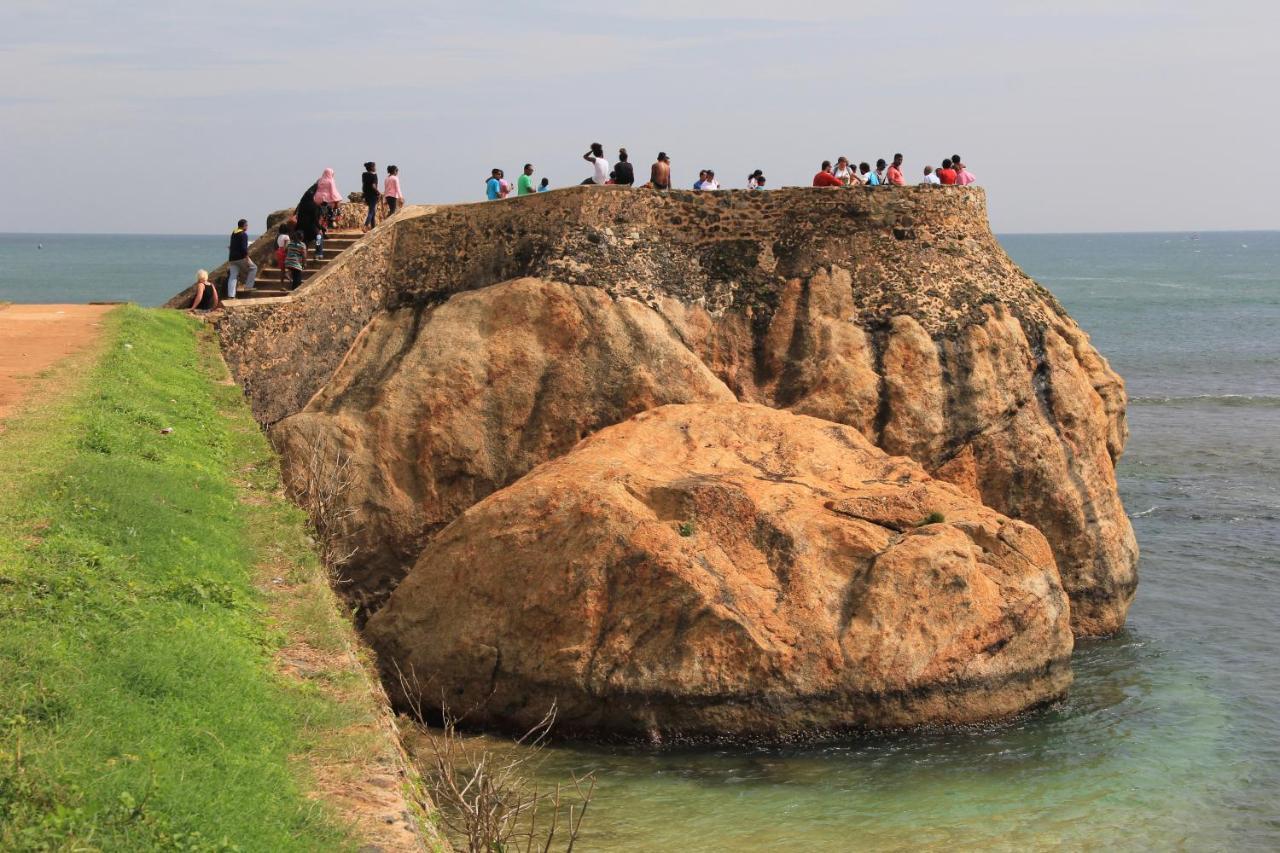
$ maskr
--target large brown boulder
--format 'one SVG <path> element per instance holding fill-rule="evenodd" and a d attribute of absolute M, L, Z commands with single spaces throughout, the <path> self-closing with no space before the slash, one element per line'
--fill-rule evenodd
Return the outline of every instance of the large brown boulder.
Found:
<path fill-rule="evenodd" d="M 758 402 L 853 426 L 887 453 L 907 456 L 992 508 L 1035 525 L 1052 545 L 1064 586 L 1072 601 L 1072 623 L 1078 636 L 1110 634 L 1122 627 L 1136 587 L 1137 546 L 1116 486 L 1115 465 L 1127 438 L 1124 384 L 1050 295 L 1025 277 L 992 243 L 966 253 L 949 252 L 942 261 L 902 257 L 900 251 L 867 251 L 855 273 L 838 264 L 786 282 L 766 323 L 736 310 L 717 314 L 669 298 L 661 307 L 683 338 L 744 401 Z"/>
<path fill-rule="evenodd" d="M 396 690 L 429 712 L 444 702 L 476 724 L 528 727 L 555 702 L 561 731 L 652 737 L 791 737 L 869 728 L 975 722 L 1008 716 L 1063 695 L 1070 681 L 1069 607 L 1046 539 L 1028 524 L 1002 516 L 904 458 L 887 456 L 850 427 L 754 405 L 729 403 L 661 407 L 608 428 L 471 508 L 434 537 L 411 572 L 366 627 Z"/>
<path fill-rule="evenodd" d="M 583 437 L 646 409 L 670 403 L 733 400 L 733 394 L 678 340 L 656 311 L 630 299 L 615 300 L 599 289 L 526 279 L 455 296 L 442 305 L 399 309 L 378 315 L 358 339 L 332 379 L 302 412 L 285 419 L 271 431 L 281 455 L 287 483 L 296 484 L 319 471 L 333 474 L 338 466 L 347 490 L 340 500 L 352 508 L 332 532 L 342 552 L 353 551 L 341 588 L 360 604 L 375 607 L 410 567 L 429 536 L 486 495 L 516 480 L 536 465 L 570 450 Z"/>

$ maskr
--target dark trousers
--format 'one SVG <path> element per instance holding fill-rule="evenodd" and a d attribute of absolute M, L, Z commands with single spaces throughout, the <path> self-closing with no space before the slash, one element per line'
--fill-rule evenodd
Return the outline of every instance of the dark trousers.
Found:
<path fill-rule="evenodd" d="M 386 199 L 388 217 L 395 214 L 399 200 L 398 198 L 388 196 Z"/>
<path fill-rule="evenodd" d="M 368 211 L 365 222 L 365 226 L 372 227 L 376 224 L 376 219 L 378 200 L 378 196 L 370 197 L 367 196 L 363 199 L 368 207 Z"/>
<path fill-rule="evenodd" d="M 298 288 L 301 284 L 303 271 L 295 268 L 290 268 L 289 271 L 291 279 L 291 290 Z"/>

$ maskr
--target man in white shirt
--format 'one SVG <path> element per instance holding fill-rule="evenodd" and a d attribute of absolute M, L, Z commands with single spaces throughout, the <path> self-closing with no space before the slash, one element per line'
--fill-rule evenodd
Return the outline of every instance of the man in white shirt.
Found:
<path fill-rule="evenodd" d="M 584 180 L 582 184 L 590 184 L 603 185 L 608 182 L 611 169 L 609 161 L 604 156 L 602 143 L 592 143 L 589 151 L 582 157 L 593 165 L 593 177 Z"/>
<path fill-rule="evenodd" d="M 706 178 L 703 182 L 701 189 L 706 190 L 717 190 L 721 187 L 716 180 L 714 171 L 708 169 L 706 173 Z"/>
<path fill-rule="evenodd" d="M 921 185 L 940 185 L 940 180 L 934 173 L 933 167 L 927 164 L 924 168 L 924 176 Z"/>

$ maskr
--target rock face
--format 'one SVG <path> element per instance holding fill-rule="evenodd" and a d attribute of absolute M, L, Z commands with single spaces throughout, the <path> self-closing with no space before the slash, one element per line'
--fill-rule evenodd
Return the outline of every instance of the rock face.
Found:
<path fill-rule="evenodd" d="M 471 721 L 523 728 L 536 722 L 554 701 L 559 708 L 558 730 L 656 737 L 789 737 L 858 729 L 973 722 L 1006 716 L 1062 695 L 1070 682 L 1070 612 L 1048 544 L 1035 527 L 1000 515 L 904 458 L 886 456 L 852 428 L 746 403 L 662 406 L 602 431 L 469 509 L 430 542 L 412 571 L 366 628 L 386 668 L 415 676 L 417 702 L 438 708 L 442 689 L 454 711 L 469 711 Z M 934 512 L 946 520 L 921 525 Z"/>
<path fill-rule="evenodd" d="M 1053 297 L 1011 263 L 987 227 L 983 191 L 970 187 L 694 193 L 586 187 L 485 204 L 409 209 L 361 241 L 299 292 L 269 305 L 232 306 L 218 323 L 225 353 L 262 423 L 277 425 L 287 463 L 318 444 L 369 457 L 374 474 L 356 495 L 362 514 L 393 534 L 366 542 L 366 576 L 353 564 L 353 589 L 366 582 L 383 592 L 435 530 L 475 500 L 573 445 L 568 437 L 607 425 L 650 405 L 707 399 L 676 383 L 676 395 L 612 396 L 609 379 L 583 387 L 591 399 L 562 414 L 568 425 L 552 441 L 520 419 L 492 421 L 464 395 L 444 396 L 412 371 L 424 369 L 412 353 L 435 336 L 391 331 L 395 324 L 432 323 L 436 312 L 517 279 L 536 278 L 538 287 L 591 289 L 646 328 L 683 375 L 698 361 L 739 399 L 846 424 L 889 453 L 910 457 L 975 500 L 1041 530 L 1053 549 L 1077 635 L 1106 634 L 1121 628 L 1136 587 L 1137 546 L 1116 490 L 1114 467 L 1127 438 L 1124 386 Z M 449 448 L 480 448 L 435 439 L 428 427 L 443 417 L 456 434 L 481 433 L 500 422 L 519 432 L 517 462 L 479 463 L 473 478 L 438 500 L 423 491 L 384 485 L 459 467 Z M 627 344 L 614 355 L 598 354 L 613 378 L 647 370 L 662 387 L 664 371 L 645 346 Z M 466 351 L 437 351 L 434 373 L 477 375 Z M 513 327 L 480 323 L 468 346 L 489 348 Z M 560 394 L 540 423 L 556 423 L 568 394 Z M 378 337 L 418 341 L 405 353 Z M 525 370 L 512 349 L 502 369 Z"/>
<path fill-rule="evenodd" d="M 289 483 L 311 475 L 311 459 L 345 460 L 354 512 L 341 520 L 340 539 L 356 552 L 346 573 L 355 580 L 354 597 L 365 607 L 377 606 L 413 563 L 429 536 L 486 495 L 516 480 L 539 463 L 565 453 L 587 435 L 647 409 L 669 403 L 735 400 L 733 394 L 686 348 L 657 313 L 632 299 L 615 300 L 599 289 L 524 279 L 460 295 L 441 305 L 398 309 L 379 315 L 361 335 L 332 379 L 302 412 L 281 422 L 273 431 Z"/>

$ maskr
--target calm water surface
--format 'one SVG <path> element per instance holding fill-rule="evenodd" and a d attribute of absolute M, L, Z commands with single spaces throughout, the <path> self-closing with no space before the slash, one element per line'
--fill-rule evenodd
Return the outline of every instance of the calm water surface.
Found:
<path fill-rule="evenodd" d="M 1129 384 L 1132 437 L 1120 469 L 1121 490 L 1142 547 L 1141 583 L 1125 634 L 1077 647 L 1074 690 L 1063 705 L 993 730 L 890 737 L 834 746 L 661 752 L 567 747 L 552 749 L 542 770 L 548 780 L 595 769 L 600 781 L 581 850 L 621 851 L 998 849 L 1280 850 L 1280 666 L 1276 662 L 1280 574 L 1280 232 L 1189 235 L 1009 236 L 1002 241 L 1013 258 L 1057 295 Z M 125 299 L 156 305 L 187 283 L 198 266 L 213 267 L 224 257 L 226 237 L 89 237 L 0 235 L 0 300 L 37 302 Z"/>

